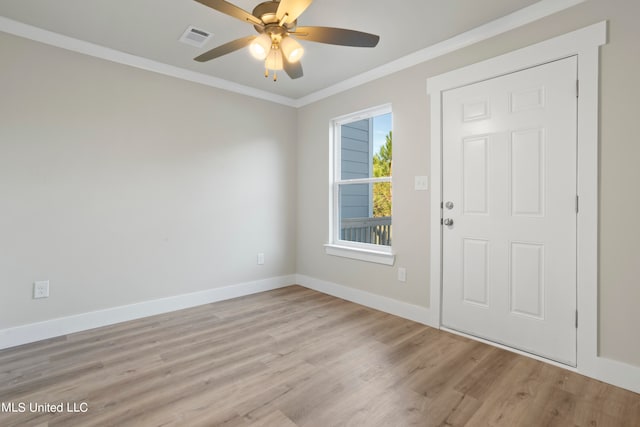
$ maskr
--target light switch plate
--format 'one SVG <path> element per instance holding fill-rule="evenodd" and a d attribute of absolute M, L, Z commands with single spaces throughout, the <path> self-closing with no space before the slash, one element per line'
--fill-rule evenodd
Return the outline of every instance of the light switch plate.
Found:
<path fill-rule="evenodd" d="M 402 267 L 400 269 L 399 267 L 397 272 L 398 280 L 398 281 L 402 282 L 406 282 L 406 269 Z"/>

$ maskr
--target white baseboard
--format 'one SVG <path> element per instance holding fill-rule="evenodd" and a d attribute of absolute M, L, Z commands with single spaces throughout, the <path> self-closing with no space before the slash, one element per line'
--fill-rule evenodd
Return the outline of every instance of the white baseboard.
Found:
<path fill-rule="evenodd" d="M 603 357 L 597 356 L 590 364 L 589 368 L 581 369 L 578 365 L 578 373 L 602 381 L 640 394 L 640 366 L 631 365 L 626 363 Z"/>
<path fill-rule="evenodd" d="M 122 306 L 65 317 L 0 330 L 0 349 L 7 348 L 64 335 L 141 318 L 247 295 L 293 285 L 296 279 L 296 275 L 288 275 L 232 285 L 208 290 L 158 299 Z"/>
<path fill-rule="evenodd" d="M 356 303 L 391 314 L 427 325 L 431 326 L 431 316 L 428 308 L 422 307 L 364 291 L 330 282 L 299 274 L 296 277 L 296 283 L 307 288 L 311 289 Z"/>

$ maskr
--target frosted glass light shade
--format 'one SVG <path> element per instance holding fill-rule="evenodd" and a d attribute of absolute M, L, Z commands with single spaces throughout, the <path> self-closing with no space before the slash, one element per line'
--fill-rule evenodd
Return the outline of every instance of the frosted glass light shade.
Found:
<path fill-rule="evenodd" d="M 250 45 L 250 52 L 256 59 L 263 60 L 267 57 L 271 50 L 272 41 L 270 35 L 264 33 L 254 39 Z"/>
<path fill-rule="evenodd" d="M 283 69 L 283 62 L 282 53 L 280 49 L 271 49 L 265 61 L 265 68 L 271 70 L 277 71 Z"/>
<path fill-rule="evenodd" d="M 283 55 L 286 57 L 289 62 L 294 63 L 300 60 L 304 53 L 304 49 L 300 43 L 292 37 L 287 36 L 282 39 L 280 43 Z"/>

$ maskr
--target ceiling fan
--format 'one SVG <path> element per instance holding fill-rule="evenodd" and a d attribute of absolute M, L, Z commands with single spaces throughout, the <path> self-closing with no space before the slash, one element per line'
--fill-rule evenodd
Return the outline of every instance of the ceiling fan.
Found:
<path fill-rule="evenodd" d="M 251 13 L 224 0 L 194 0 L 200 3 L 230 16 L 251 24 L 259 34 L 258 36 L 249 36 L 232 41 L 217 47 L 195 58 L 196 61 L 203 62 L 211 60 L 243 48 L 249 45 L 251 54 L 256 58 L 265 61 L 265 77 L 269 77 L 269 73 L 273 70 L 273 80 L 277 80 L 276 72 L 283 69 L 293 80 L 304 76 L 300 59 L 305 51 L 297 39 L 336 45 L 359 47 L 375 47 L 380 40 L 378 35 L 347 29 L 315 26 L 303 27 L 297 26 L 297 19 L 309 6 L 313 0 L 272 0 L 263 2 L 257 5 Z"/>

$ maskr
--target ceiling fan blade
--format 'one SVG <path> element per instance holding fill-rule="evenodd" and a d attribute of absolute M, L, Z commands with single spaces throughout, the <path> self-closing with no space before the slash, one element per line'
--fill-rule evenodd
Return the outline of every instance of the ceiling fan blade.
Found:
<path fill-rule="evenodd" d="M 324 27 L 297 27 L 296 31 L 292 33 L 297 37 L 304 40 L 337 45 L 357 47 L 375 47 L 378 43 L 380 38 L 378 35 L 352 30 L 338 28 Z"/>
<path fill-rule="evenodd" d="M 290 23 L 296 20 L 309 6 L 313 0 L 280 0 L 280 2 L 276 14 L 278 21 L 282 21 L 283 17 L 288 16 L 285 21 Z"/>
<path fill-rule="evenodd" d="M 244 47 L 249 45 L 257 36 L 248 36 L 243 38 L 237 39 L 217 47 L 206 52 L 193 59 L 199 62 L 205 62 L 219 57 L 243 48 Z"/>
<path fill-rule="evenodd" d="M 303 76 L 303 70 L 300 61 L 292 63 L 287 60 L 286 56 L 283 55 L 283 65 L 284 71 L 288 74 L 291 79 L 295 79 L 299 78 Z"/>
<path fill-rule="evenodd" d="M 194 0 L 200 3 L 230 16 L 251 24 L 263 26 L 262 21 L 248 12 L 226 1 L 222 0 Z"/>

